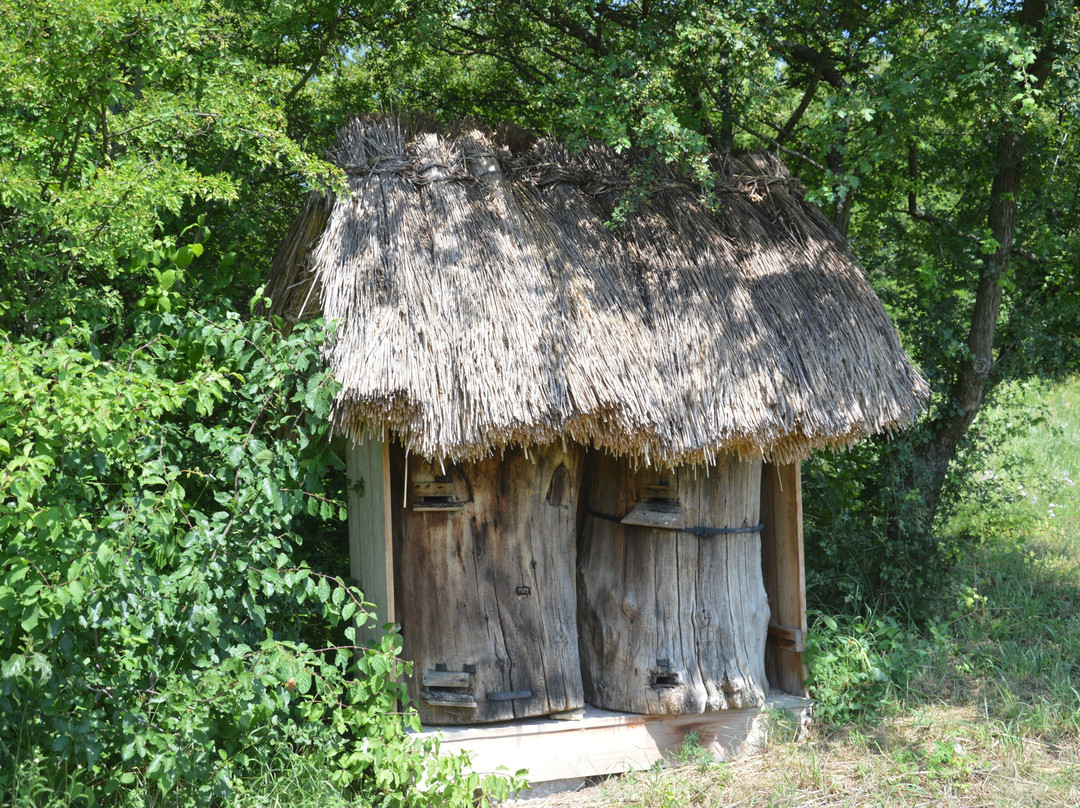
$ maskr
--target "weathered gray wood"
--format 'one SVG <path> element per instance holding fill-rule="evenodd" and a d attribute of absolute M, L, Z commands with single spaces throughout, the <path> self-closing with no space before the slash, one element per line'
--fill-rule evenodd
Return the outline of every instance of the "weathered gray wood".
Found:
<path fill-rule="evenodd" d="M 646 499 L 677 499 L 678 493 L 674 486 L 669 483 L 665 484 L 647 485 L 641 485 L 639 489 L 639 498 Z"/>
<path fill-rule="evenodd" d="M 637 505 L 621 520 L 621 524 L 649 527 L 655 527 L 679 529 L 685 527 L 685 518 L 683 509 L 678 505 L 644 502 Z"/>
<path fill-rule="evenodd" d="M 472 692 L 455 691 L 433 688 L 423 688 L 420 692 L 420 704 L 432 707 L 459 710 L 474 710 L 480 705 Z"/>
<path fill-rule="evenodd" d="M 584 706 L 578 651 L 574 584 L 577 498 L 581 479 L 581 448 L 552 446 L 508 451 L 500 457 L 443 469 L 395 450 L 391 463 L 400 508 L 395 537 L 397 554 L 398 606 L 404 645 L 403 657 L 414 662 L 416 670 L 472 671 L 467 694 L 476 707 L 464 708 L 436 703 L 442 695 L 412 678 L 409 691 L 416 697 L 424 689 L 431 698 L 418 705 L 422 721 L 438 724 L 483 723 L 570 710 Z M 467 501 L 458 512 L 433 511 L 414 508 L 416 493 L 443 475 L 452 475 Z M 493 701 L 492 695 L 513 693 L 516 697 Z"/>
<path fill-rule="evenodd" d="M 454 483 L 450 482 L 415 482 L 413 486 L 414 497 L 437 496 L 453 496 L 455 489 Z"/>
<path fill-rule="evenodd" d="M 424 687 L 445 687 L 466 688 L 471 686 L 471 674 L 463 671 L 448 671 L 424 670 L 421 676 L 421 682 Z"/>
<path fill-rule="evenodd" d="M 654 470 L 632 471 L 627 463 L 598 452 L 590 457 L 588 505 L 579 546 L 578 597 L 585 699 L 598 707 L 647 714 L 675 714 L 750 707 L 762 705 L 767 687 L 764 669 L 764 650 L 769 613 L 761 572 L 760 537 L 756 532 L 703 537 L 681 532 L 624 524 L 594 514 L 618 518 L 635 506 L 643 486 L 673 483 L 688 527 L 741 527 L 758 525 L 760 501 L 760 463 L 726 456 L 710 470 L 683 468 L 660 475 Z"/>
<path fill-rule="evenodd" d="M 453 501 L 447 502 L 431 502 L 417 501 L 412 506 L 413 510 L 421 511 L 459 511 L 463 509 L 466 503 Z"/>
<path fill-rule="evenodd" d="M 496 693 L 489 693 L 487 697 L 489 701 L 505 701 L 531 699 L 534 695 L 532 690 L 518 690 L 514 691 L 507 691 Z"/>
<path fill-rule="evenodd" d="M 369 438 L 360 444 L 350 444 L 347 451 L 349 549 L 350 553 L 350 575 L 358 581 L 366 599 L 375 606 L 376 621 L 360 628 L 358 639 L 374 642 L 383 636 L 383 625 L 395 622 L 394 581 L 394 566 L 392 540 L 389 456 L 387 445 L 378 439 Z"/>
<path fill-rule="evenodd" d="M 764 580 L 774 623 L 800 631 L 804 639 L 807 632 L 801 486 L 801 467 L 799 463 L 780 465 L 766 463 L 762 470 L 762 519 L 765 524 L 762 549 L 762 564 Z M 766 671 L 770 684 L 776 689 L 793 694 L 803 694 L 806 674 L 802 658 L 802 645 L 770 639 L 766 648 Z"/>

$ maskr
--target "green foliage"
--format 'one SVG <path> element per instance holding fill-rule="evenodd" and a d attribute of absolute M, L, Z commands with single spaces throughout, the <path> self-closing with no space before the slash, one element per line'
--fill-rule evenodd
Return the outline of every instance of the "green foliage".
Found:
<path fill-rule="evenodd" d="M 292 804 L 301 790 L 314 802 L 384 805 L 469 804 L 477 793 L 504 795 L 518 780 L 484 781 L 464 773 L 462 758 L 436 758 L 437 743 L 417 741 L 406 730 L 419 726 L 400 682 L 399 639 L 391 633 L 367 648 L 352 638 L 371 615 L 316 539 L 342 533 L 344 470 L 330 448 L 325 426 L 335 387 L 320 366 L 321 326 L 297 326 L 287 335 L 232 301 L 250 298 L 300 197 L 333 181 L 332 169 L 317 156 L 346 110 L 331 111 L 338 97 L 318 76 L 354 59 L 357 29 L 386 12 L 372 4 L 179 0 L 4 3 L 0 4 L 0 338 L 0 622 L 0 791 L 18 803 Z"/>
<path fill-rule="evenodd" d="M 928 639 L 913 629 L 905 628 L 895 617 L 872 615 L 859 617 L 848 614 L 835 616 L 812 611 L 810 631 L 804 658 L 811 672 L 806 685 L 814 701 L 814 720 L 827 728 L 858 721 L 873 720 L 892 708 L 911 680 L 939 652 L 940 632 L 932 627 Z"/>
<path fill-rule="evenodd" d="M 844 453 L 819 452 L 803 464 L 807 567 L 806 580 L 808 598 L 812 605 L 825 611 L 856 612 L 864 608 L 901 610 L 913 619 L 924 619 L 937 607 L 937 595 L 946 590 L 958 552 L 958 545 L 929 524 L 924 499 L 902 483 L 910 467 L 919 463 L 907 441 L 868 440 Z"/>
<path fill-rule="evenodd" d="M 1080 628 L 1072 616 L 1080 595 L 1080 555 L 1077 541 L 1080 507 L 1074 495 L 1080 471 L 1080 386 L 1075 380 L 1050 388 L 1040 385 L 1012 385 L 1001 388 L 992 405 L 982 411 L 969 452 L 975 453 L 979 474 L 965 476 L 966 483 L 953 491 L 949 517 L 939 523 L 937 535 L 945 541 L 962 539 L 967 550 L 960 564 L 943 579 L 941 593 L 920 612 L 932 616 L 918 625 L 887 611 L 861 612 L 859 597 L 829 602 L 813 613 L 807 652 L 816 717 L 828 727 L 874 718 L 904 702 L 972 704 L 982 716 L 1042 737 L 1077 737 L 1080 699 L 1075 688 L 1075 660 L 1080 653 Z M 854 568 L 866 576 L 871 570 L 856 563 Z"/>
<path fill-rule="evenodd" d="M 7 303 L 0 325 L 15 333 L 53 331 L 65 316 L 99 326 L 118 323 L 148 283 L 161 282 L 149 273 L 147 255 L 192 248 L 177 222 L 214 207 L 239 202 L 258 212 L 256 176 L 262 185 L 290 171 L 295 182 L 325 183 L 330 168 L 290 137 L 283 102 L 299 86 L 285 56 L 307 44 L 300 30 L 287 29 L 300 40 L 278 48 L 274 63 L 249 48 L 250 40 L 273 36 L 279 22 L 257 4 L 215 4 L 197 0 L 83 0 L 77 3 L 0 2 L 5 21 L 0 40 L 0 294 Z M 199 277 L 207 293 L 237 272 L 237 281 L 253 283 L 257 266 L 240 264 L 224 277 Z M 253 221 L 230 222 L 231 235 L 242 245 L 255 229 Z M 318 19 L 324 10 L 310 8 L 301 17 Z"/>
<path fill-rule="evenodd" d="M 47 343 L 5 338 L 0 349 L 0 382 L 9 393 L 0 403 L 0 542 L 0 612 L 7 627 L 0 644 L 0 788 L 25 795 L 45 759 L 51 771 L 66 770 L 87 803 L 127 801 L 135 794 L 157 792 L 176 803 L 221 801 L 264 768 L 280 768 L 296 756 L 315 758 L 337 786 L 370 804 L 403 805 L 462 801 L 483 784 L 463 775 L 461 759 L 433 759 L 434 744 L 416 744 L 404 729 L 419 726 L 414 714 L 397 713 L 407 696 L 397 678 L 399 641 L 392 633 L 368 650 L 353 642 L 355 627 L 371 619 L 356 588 L 294 561 L 297 538 L 290 526 L 301 513 L 330 524 L 344 517 L 343 503 L 326 496 L 321 483 L 329 466 L 340 462 L 330 453 L 324 430 L 336 386 L 318 368 L 319 330 L 300 325 L 284 340 L 261 321 L 243 323 L 235 313 L 158 313 L 137 322 L 133 339 L 104 360 L 88 329 L 69 324 L 67 333 Z M 339 640 L 328 646 L 311 646 L 298 632 L 313 613 Z"/>

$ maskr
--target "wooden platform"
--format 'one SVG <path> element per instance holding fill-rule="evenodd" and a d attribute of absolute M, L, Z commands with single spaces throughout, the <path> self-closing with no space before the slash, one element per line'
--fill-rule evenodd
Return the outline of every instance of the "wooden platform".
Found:
<path fill-rule="evenodd" d="M 746 751 L 763 741 L 766 730 L 763 713 L 771 709 L 788 710 L 799 722 L 808 718 L 811 702 L 808 698 L 771 692 L 764 707 L 679 716 L 645 716 L 587 708 L 581 720 L 530 719 L 473 727 L 425 727 L 425 735 L 441 732 L 443 736 L 441 750 L 446 753 L 469 751 L 474 771 L 481 774 L 494 773 L 501 768 L 513 772 L 523 768 L 529 771 L 528 779 L 533 784 L 561 780 L 609 775 L 646 768 L 681 748 L 687 733 L 696 732 L 701 745 L 719 759 L 727 759 Z"/>

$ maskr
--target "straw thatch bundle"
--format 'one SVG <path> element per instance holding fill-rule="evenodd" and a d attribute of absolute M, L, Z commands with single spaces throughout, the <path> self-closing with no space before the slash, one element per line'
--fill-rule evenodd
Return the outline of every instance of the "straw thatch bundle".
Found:
<path fill-rule="evenodd" d="M 336 430 L 354 438 L 390 430 L 411 450 L 433 459 L 478 459 L 508 445 L 529 446 L 566 438 L 654 464 L 711 463 L 724 449 L 787 463 L 823 446 L 843 447 L 867 434 L 903 428 L 927 395 L 927 385 L 907 359 L 884 310 L 840 236 L 779 162 L 767 154 L 738 155 L 718 164 L 717 210 L 702 204 L 700 189 L 659 161 L 647 166 L 653 178 L 649 193 L 618 228 L 608 227 L 615 206 L 632 184 L 632 159 L 596 145 L 573 155 L 555 143 L 516 132 L 494 133 L 470 125 L 444 132 L 421 120 L 355 119 L 342 130 L 332 158 L 347 171 L 351 194 L 346 199 L 312 195 L 276 259 L 269 291 L 277 312 L 294 319 L 321 314 L 338 325 L 327 357 L 342 388 L 334 414 Z"/>

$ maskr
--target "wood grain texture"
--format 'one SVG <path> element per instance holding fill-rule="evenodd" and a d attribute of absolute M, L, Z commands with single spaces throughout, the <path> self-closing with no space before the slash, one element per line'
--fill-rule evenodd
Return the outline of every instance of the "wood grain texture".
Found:
<path fill-rule="evenodd" d="M 383 635 L 383 625 L 395 622 L 394 583 L 394 567 L 392 541 L 390 475 L 388 446 L 380 440 L 369 438 L 362 443 L 349 445 L 347 449 L 348 514 L 350 560 L 350 575 L 357 580 L 367 600 L 375 605 L 376 621 L 360 627 L 358 636 L 361 640 L 376 641 Z"/>
<path fill-rule="evenodd" d="M 486 723 L 581 708 L 584 704 L 578 652 L 574 584 L 577 498 L 581 480 L 581 448 L 548 447 L 507 451 L 503 456 L 443 469 L 395 450 L 391 464 L 399 512 L 396 534 L 398 610 L 403 634 L 404 658 L 414 662 L 415 671 L 469 672 L 468 686 L 422 686 L 415 673 L 408 685 L 425 723 L 450 724 Z M 456 512 L 413 509 L 411 498 L 427 484 L 450 475 L 466 503 Z M 446 706 L 455 693 L 476 707 Z"/>
<path fill-rule="evenodd" d="M 762 570 L 773 622 L 798 632 L 805 638 L 807 632 L 801 486 L 801 465 L 797 463 L 779 465 L 767 463 L 762 468 L 762 519 L 766 526 L 763 533 Z M 803 694 L 806 676 L 801 649 L 797 643 L 782 642 L 780 637 L 771 637 L 766 647 L 766 672 L 769 682 L 775 689 L 792 694 Z"/>
<path fill-rule="evenodd" d="M 441 754 L 452 754 L 465 751 L 470 753 L 472 771 L 482 774 L 527 767 L 531 783 L 607 775 L 633 770 L 642 770 L 680 750 L 688 732 L 695 732 L 702 747 L 719 759 L 725 759 L 757 747 L 766 739 L 767 727 L 761 708 L 681 716 L 648 716 L 621 714 L 587 707 L 580 721 L 530 719 L 510 724 L 470 728 L 450 727 L 442 729 Z M 810 701 L 771 693 L 766 700 L 766 706 L 789 711 L 800 724 L 809 718 Z M 425 727 L 425 735 L 435 733 L 433 728 Z"/>
<path fill-rule="evenodd" d="M 739 527 L 759 525 L 760 463 L 725 456 L 711 469 L 680 468 L 674 472 L 632 471 L 628 463 L 600 452 L 590 455 L 588 501 L 579 546 L 578 583 L 579 625 L 586 701 L 601 708 L 645 714 L 680 714 L 760 706 L 765 698 L 764 650 L 769 613 L 762 577 L 760 534 L 750 533 L 705 537 L 624 524 L 594 514 L 620 518 L 636 505 L 643 486 L 674 485 L 688 526 Z"/>

